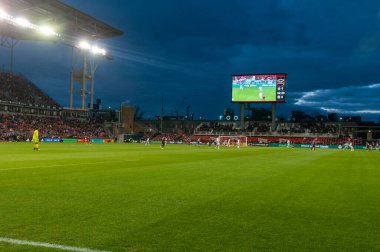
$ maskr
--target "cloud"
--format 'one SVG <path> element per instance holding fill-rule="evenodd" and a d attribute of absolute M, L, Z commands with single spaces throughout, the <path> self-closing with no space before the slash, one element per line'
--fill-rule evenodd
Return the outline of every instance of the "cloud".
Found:
<path fill-rule="evenodd" d="M 370 115 L 380 115 L 380 109 L 377 107 L 380 102 L 380 96 L 376 95 L 380 92 L 380 84 L 369 84 L 371 85 L 359 86 L 351 86 L 333 89 L 319 89 L 311 91 L 293 94 L 294 98 L 294 105 L 302 106 L 308 108 L 318 109 L 325 112 L 332 113 L 347 114 Z"/>

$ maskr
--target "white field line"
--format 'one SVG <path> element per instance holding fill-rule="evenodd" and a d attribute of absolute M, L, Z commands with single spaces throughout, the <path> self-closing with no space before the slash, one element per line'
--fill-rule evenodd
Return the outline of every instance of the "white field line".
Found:
<path fill-rule="evenodd" d="M 0 168 L 0 171 L 16 170 L 33 169 L 47 168 L 56 167 L 74 166 L 89 165 L 105 163 L 126 162 L 124 161 L 103 161 L 101 162 L 81 163 L 67 164 L 65 164 L 50 165 L 42 166 L 28 166 L 24 167 L 8 168 Z M 130 161 L 132 160 L 127 160 Z M 133 161 L 135 161 L 134 159 Z"/>
<path fill-rule="evenodd" d="M 92 249 L 88 248 L 84 248 L 55 244 L 40 242 L 31 241 L 27 240 L 21 240 L 3 237 L 0 237 L 0 242 L 13 244 L 16 245 L 27 245 L 31 246 L 40 247 L 50 248 L 62 250 L 80 252 L 111 252 L 109 251 Z"/>

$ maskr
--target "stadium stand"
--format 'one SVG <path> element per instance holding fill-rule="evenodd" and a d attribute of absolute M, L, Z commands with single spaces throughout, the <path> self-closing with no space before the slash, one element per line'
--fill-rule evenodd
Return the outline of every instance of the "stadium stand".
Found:
<path fill-rule="evenodd" d="M 85 122 L 77 120 L 64 120 L 59 117 L 46 117 L 26 116 L 18 114 L 0 114 L 0 141 L 25 141 L 31 138 L 31 135 L 34 129 L 39 129 L 40 133 L 40 138 L 109 138 L 110 136 L 106 132 L 102 124 L 90 121 Z"/>
<path fill-rule="evenodd" d="M 264 122 L 249 122 L 246 127 L 242 129 L 235 127 L 233 122 L 224 123 L 214 122 L 210 122 L 208 123 L 202 123 L 201 126 L 196 128 L 196 132 L 205 132 L 217 134 L 225 134 L 235 132 L 240 134 L 245 133 L 257 135 L 268 134 L 288 135 L 307 134 L 316 134 L 320 135 L 323 134 L 327 134 L 330 136 L 338 136 L 340 132 L 339 131 L 339 125 L 319 123 L 283 123 L 279 124 L 275 132 L 270 132 L 270 123 Z"/>
<path fill-rule="evenodd" d="M 14 74 L 4 72 L 6 73 L 0 73 L 0 100 L 6 102 L 12 102 L 17 103 L 37 105 L 41 105 L 53 107 L 59 107 L 60 105 L 47 95 L 33 83 L 21 75 Z"/>
<path fill-rule="evenodd" d="M 343 128 L 341 124 L 317 122 L 303 122 L 299 123 L 285 122 L 278 124 L 276 131 L 270 131 L 270 123 L 266 122 L 247 122 L 246 127 L 242 129 L 237 127 L 235 122 L 204 122 L 197 128 L 191 141 L 195 141 L 200 138 L 202 142 L 208 142 L 210 137 L 215 137 L 216 135 L 235 136 L 240 135 L 248 137 L 248 141 L 250 144 L 263 143 L 278 143 L 285 142 L 289 139 L 292 143 L 299 144 L 309 144 L 314 141 L 316 141 L 320 144 L 337 145 L 346 143 L 351 140 L 356 145 L 361 145 L 364 140 L 360 137 L 352 137 L 355 135 L 353 130 L 347 127 Z"/>
<path fill-rule="evenodd" d="M 60 105 L 47 95 L 34 84 L 22 76 L 9 73 L 0 73 L 0 141 L 25 141 L 31 138 L 32 132 L 37 128 L 40 133 L 40 138 L 88 138 L 113 138 L 111 132 L 105 128 L 104 124 L 98 120 L 90 119 L 88 111 L 82 111 L 64 110 Z"/>

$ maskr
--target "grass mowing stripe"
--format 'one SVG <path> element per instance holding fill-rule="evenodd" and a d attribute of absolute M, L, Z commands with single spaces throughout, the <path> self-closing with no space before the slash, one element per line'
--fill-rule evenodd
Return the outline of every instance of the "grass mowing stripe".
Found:
<path fill-rule="evenodd" d="M 27 144 L 17 144 L 0 143 L 0 169 L 38 166 L 74 164 L 70 166 L 62 167 L 0 172 L 0 236 L 19 238 L 115 251 L 332 251 L 380 251 L 378 210 L 380 205 L 380 190 L 378 184 L 380 173 L 378 167 L 379 153 L 361 151 L 349 152 L 319 149 L 314 152 L 307 149 L 273 148 L 224 148 L 219 150 L 201 146 L 169 145 L 162 151 L 158 145 L 148 146 L 134 144 L 86 145 L 46 144 L 43 152 L 32 152 Z M 0 242 L 0 251 L 18 252 L 23 251 L 55 251 L 55 249 Z M 122 162 L 85 165 L 80 163 L 104 162 L 108 160 Z"/>
<path fill-rule="evenodd" d="M 47 168 L 58 167 L 72 166 L 83 165 L 89 165 L 107 163 L 111 163 L 122 162 L 126 162 L 124 161 L 104 161 L 102 162 L 98 162 L 84 163 L 66 164 L 53 165 L 39 166 L 29 166 L 25 167 L 7 168 L 1 168 L 0 171 L 18 170 L 33 169 Z M 130 159 L 129 161 L 131 161 Z M 133 161 L 135 161 L 134 159 Z"/>
<path fill-rule="evenodd" d="M 4 237 L 0 237 L 0 242 L 8 243 L 16 245 L 25 245 L 39 247 L 51 248 L 56 249 L 69 251 L 82 252 L 111 252 L 109 251 L 92 249 L 88 248 L 83 248 L 70 246 L 55 244 L 42 242 L 38 242 L 26 240 L 21 240 Z"/>

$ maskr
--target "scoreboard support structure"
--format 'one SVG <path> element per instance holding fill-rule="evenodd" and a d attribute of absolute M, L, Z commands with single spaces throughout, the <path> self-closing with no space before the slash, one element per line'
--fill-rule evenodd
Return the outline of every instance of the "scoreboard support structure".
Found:
<path fill-rule="evenodd" d="M 272 103 L 271 116 L 271 130 L 272 132 L 276 130 L 277 125 L 276 120 L 277 122 L 276 113 L 276 103 Z M 245 127 L 245 113 L 246 103 L 240 103 L 240 125 L 241 129 L 244 129 Z"/>
<path fill-rule="evenodd" d="M 241 129 L 244 129 L 245 127 L 245 103 L 241 103 L 240 106 L 240 125 Z"/>
<path fill-rule="evenodd" d="M 276 125 L 277 127 L 276 122 L 276 103 L 272 103 L 272 113 L 271 120 L 272 118 L 271 126 L 271 130 L 272 132 L 276 130 Z"/>

